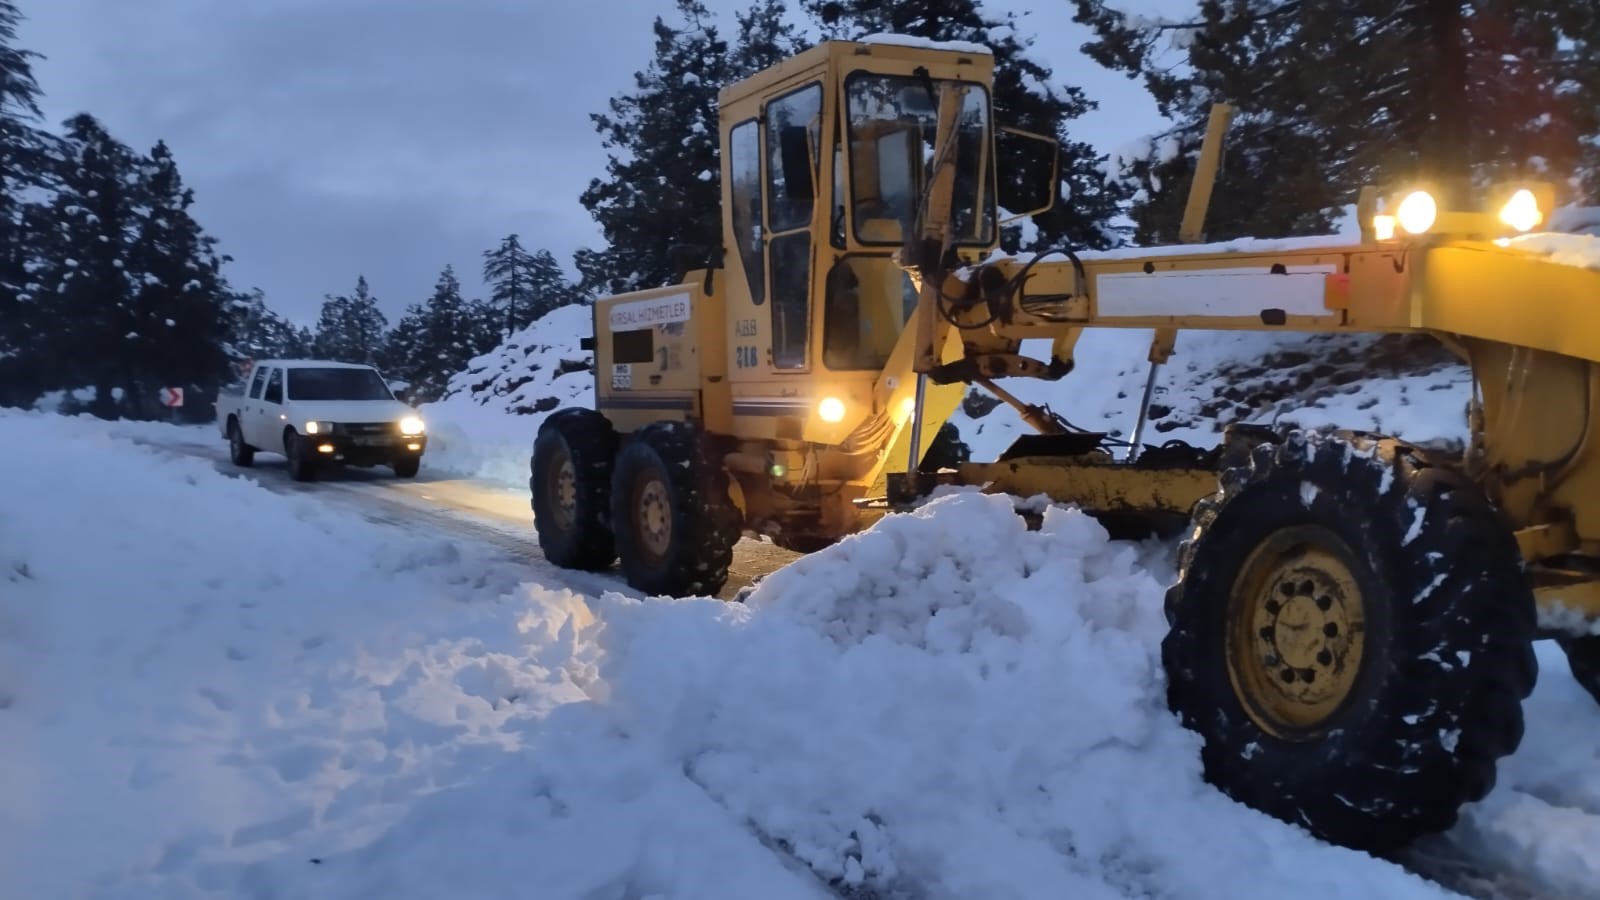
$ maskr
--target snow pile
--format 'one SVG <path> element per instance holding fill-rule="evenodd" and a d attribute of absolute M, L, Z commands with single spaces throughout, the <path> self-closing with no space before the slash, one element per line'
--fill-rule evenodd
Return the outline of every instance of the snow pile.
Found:
<path fill-rule="evenodd" d="M 1552 262 L 1562 265 L 1580 268 L 1600 269 L 1600 237 L 1592 234 L 1560 233 L 1534 233 L 1506 239 L 1508 246 L 1549 257 Z"/>
<path fill-rule="evenodd" d="M 410 536 L 325 510 L 314 497 L 280 497 L 195 459 L 170 457 L 109 435 L 110 423 L 32 413 L 0 413 L 0 465 L 8 475 L 0 515 L 0 735 L 0 839 L 9 860 L 0 870 L 0 897 L 170 896 L 201 888 L 232 897 L 251 892 L 230 880 L 232 868 L 271 854 L 315 826 L 336 827 L 355 839 L 388 804 L 406 802 L 405 780 L 443 758 L 467 758 L 475 749 L 457 736 L 491 727 L 501 716 L 486 705 L 435 707 L 422 698 L 340 695 L 352 672 L 372 667 L 398 678 L 420 636 L 445 627 L 464 640 L 479 630 L 516 635 L 480 604 L 515 588 L 517 571 L 438 537 Z M 389 794 L 352 805 L 339 791 L 380 774 L 392 780 Z M 529 702 L 541 693 L 559 696 L 564 686 L 527 679 Z"/>
<path fill-rule="evenodd" d="M 708 897 L 1272 897 L 1307 890 L 1326 898 L 1443 897 L 1445 893 L 1389 864 L 1333 847 L 1230 801 L 1201 782 L 1196 741 L 1165 709 L 1158 650 L 1169 547 L 1116 543 L 1082 513 L 1048 508 L 1041 531 L 1027 531 L 1006 498 L 958 491 L 770 575 L 741 603 L 594 598 L 516 582 L 560 573 L 514 566 L 475 545 L 407 532 L 327 511 L 313 493 L 279 496 L 198 460 L 170 458 L 109 435 L 115 426 L 92 420 L 0 413 L 0 463 L 12 476 L 0 522 L 0 837 L 11 854 L 0 872 L 0 896 L 425 898 L 498 896 L 703 898 Z M 1501 790 L 1469 812 L 1471 826 L 1509 854 L 1534 847 L 1550 884 L 1583 884 L 1595 874 L 1584 850 L 1600 800 L 1589 774 L 1597 714 L 1560 675 L 1543 677 L 1529 743 Z"/>
<path fill-rule="evenodd" d="M 552 410 L 572 406 L 593 407 L 593 352 L 581 349 L 580 340 L 593 334 L 592 307 L 571 304 L 555 310 L 515 334 L 491 352 L 473 359 L 465 370 L 452 377 L 442 400 L 422 406 L 421 411 L 429 426 L 430 440 L 423 467 L 525 487 L 530 449 L 539 424 Z"/>
<path fill-rule="evenodd" d="M 1137 547 L 1110 543 L 1092 519 L 1052 509 L 1041 532 L 1027 532 L 1005 498 L 966 493 L 949 496 L 773 574 L 741 605 L 702 600 L 640 602 L 610 595 L 593 604 L 597 619 L 542 617 L 530 655 L 593 698 L 557 709 L 541 721 L 518 719 L 525 755 L 466 783 L 454 771 L 432 777 L 441 786 L 363 849 L 323 858 L 311 877 L 315 896 L 426 896 L 426 885 L 449 884 L 454 896 L 486 896 L 510 883 L 537 884 L 547 896 L 823 896 L 821 884 L 861 896 L 992 897 L 1273 897 L 1309 885 L 1321 897 L 1444 896 L 1443 892 L 1390 865 L 1315 842 L 1303 833 L 1233 803 L 1201 783 L 1196 742 L 1166 711 L 1158 659 L 1161 584 L 1143 569 Z M 446 706 L 462 681 L 433 673 L 434 661 L 417 674 Z M 305 872 L 303 863 L 288 857 L 270 867 L 273 873 Z"/>

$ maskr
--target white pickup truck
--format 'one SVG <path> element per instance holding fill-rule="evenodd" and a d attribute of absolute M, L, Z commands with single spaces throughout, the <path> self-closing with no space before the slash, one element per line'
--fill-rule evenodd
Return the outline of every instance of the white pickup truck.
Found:
<path fill-rule="evenodd" d="M 219 430 L 229 441 L 232 461 L 239 466 L 252 466 L 257 451 L 282 453 L 287 459 L 292 477 L 300 481 L 313 480 L 321 468 L 334 465 L 391 466 L 398 477 L 415 477 L 426 445 L 425 425 L 417 411 L 397 399 L 380 373 L 370 366 L 307 360 L 266 360 L 256 363 L 244 383 L 222 391 L 216 404 Z"/>

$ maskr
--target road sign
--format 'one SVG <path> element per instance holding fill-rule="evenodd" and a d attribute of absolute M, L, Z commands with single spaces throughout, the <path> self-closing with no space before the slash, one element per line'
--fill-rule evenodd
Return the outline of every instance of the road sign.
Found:
<path fill-rule="evenodd" d="M 183 406 L 184 395 L 182 387 L 162 387 L 159 394 L 162 405 L 169 408 L 177 408 Z"/>

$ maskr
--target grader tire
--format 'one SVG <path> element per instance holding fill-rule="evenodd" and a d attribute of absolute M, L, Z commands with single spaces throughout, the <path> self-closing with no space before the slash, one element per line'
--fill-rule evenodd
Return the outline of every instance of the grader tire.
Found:
<path fill-rule="evenodd" d="M 1169 633 L 1162 645 L 1170 708 L 1202 738 L 1205 778 L 1236 800 L 1346 847 L 1386 854 L 1455 823 L 1460 805 L 1483 798 L 1494 785 L 1496 760 L 1515 751 L 1524 732 L 1521 704 L 1536 683 L 1535 606 L 1514 539 L 1477 488 L 1451 469 L 1430 466 L 1416 451 L 1392 443 L 1295 433 L 1283 443 L 1256 446 L 1244 465 L 1224 471 L 1220 493 L 1196 506 L 1192 536 L 1180 547 L 1179 580 L 1168 593 Z"/>
<path fill-rule="evenodd" d="M 611 512 L 621 566 L 629 585 L 652 596 L 715 595 L 725 585 L 741 523 L 729 497 L 726 472 L 705 455 L 698 430 L 685 422 L 656 422 L 634 433 L 624 445 L 615 465 L 611 490 Z"/>
<path fill-rule="evenodd" d="M 1571 672 L 1576 681 L 1598 702 L 1600 702 L 1600 636 L 1586 636 L 1575 638 L 1562 638 L 1557 641 L 1566 654 Z"/>
<path fill-rule="evenodd" d="M 617 557 L 610 522 L 609 491 L 619 437 L 607 419 L 594 410 L 575 408 L 556 412 L 544 420 L 537 433 L 530 462 L 531 503 L 540 547 L 548 560 L 564 568 L 588 571 L 605 571 Z"/>

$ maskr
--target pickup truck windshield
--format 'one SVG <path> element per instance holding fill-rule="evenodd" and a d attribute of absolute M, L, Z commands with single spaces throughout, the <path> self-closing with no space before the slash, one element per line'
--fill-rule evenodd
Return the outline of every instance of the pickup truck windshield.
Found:
<path fill-rule="evenodd" d="M 322 368 L 289 368 L 288 373 L 288 399 L 302 401 L 349 400 L 353 401 L 376 400 L 393 400 L 393 395 L 379 374 L 370 369 Z"/>

